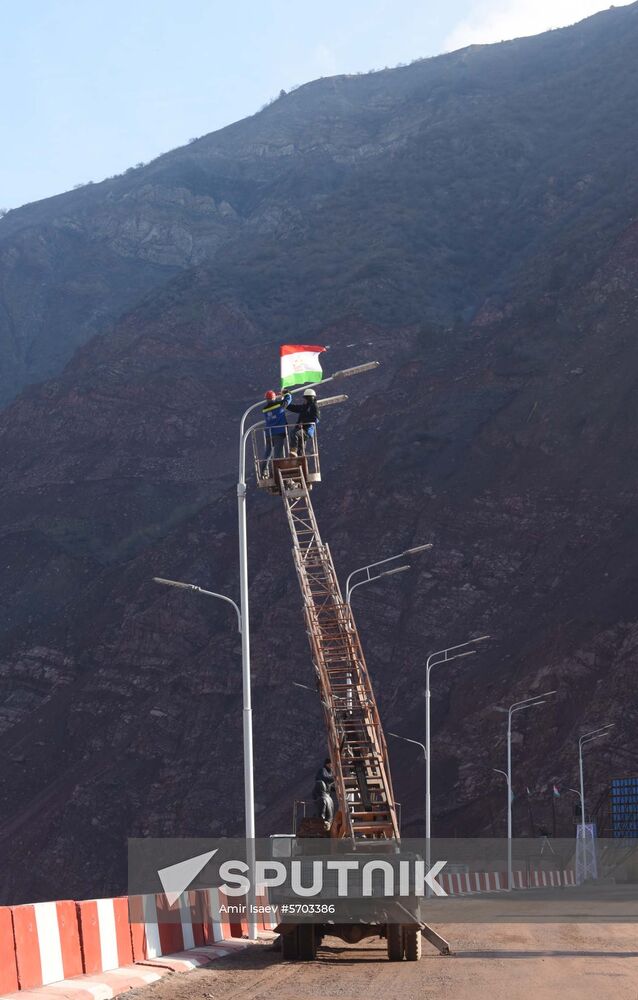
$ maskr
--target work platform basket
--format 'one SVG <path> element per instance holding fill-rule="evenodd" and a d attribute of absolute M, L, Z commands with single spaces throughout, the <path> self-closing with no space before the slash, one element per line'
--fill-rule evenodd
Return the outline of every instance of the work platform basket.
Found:
<path fill-rule="evenodd" d="M 255 427 L 251 433 L 254 463 L 257 486 L 273 494 L 280 494 L 279 474 L 301 470 L 308 489 L 312 489 L 312 484 L 321 482 L 317 429 L 315 424 L 313 436 L 298 433 L 300 425 L 292 424 L 285 429 L 285 434 L 276 434 L 263 427 Z M 309 425 L 303 425 L 305 432 Z"/>

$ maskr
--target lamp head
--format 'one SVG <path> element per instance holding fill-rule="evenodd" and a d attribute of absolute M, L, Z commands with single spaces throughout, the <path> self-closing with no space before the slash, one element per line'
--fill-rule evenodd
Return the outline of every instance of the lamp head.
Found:
<path fill-rule="evenodd" d="M 375 361 L 376 362 L 371 362 L 341 370 L 333 374 L 332 378 L 347 377 L 376 369 L 380 363 Z"/>

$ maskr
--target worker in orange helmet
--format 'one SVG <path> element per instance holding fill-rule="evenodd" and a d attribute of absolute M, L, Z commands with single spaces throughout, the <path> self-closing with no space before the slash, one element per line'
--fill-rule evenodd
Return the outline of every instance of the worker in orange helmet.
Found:
<path fill-rule="evenodd" d="M 272 458 L 280 458 L 284 456 L 287 428 L 286 409 L 293 399 L 290 394 L 281 395 L 272 390 L 268 390 L 265 394 L 265 400 L 262 410 L 265 427 L 266 448 L 261 473 L 263 478 L 268 478 L 269 470 L 269 463 Z"/>

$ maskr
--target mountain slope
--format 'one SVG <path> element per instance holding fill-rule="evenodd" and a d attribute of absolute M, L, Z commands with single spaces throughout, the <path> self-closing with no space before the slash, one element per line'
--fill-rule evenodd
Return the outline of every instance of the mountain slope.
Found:
<path fill-rule="evenodd" d="M 119 177 L 10 212 L 0 223 L 0 349 L 3 359 L 0 400 L 9 400 L 25 384 L 59 372 L 74 350 L 97 332 L 109 331 L 115 321 L 182 269 L 213 263 L 218 296 L 234 295 L 251 304 L 268 336 L 303 325 L 317 330 L 352 310 L 390 325 L 427 319 L 445 323 L 472 315 L 486 297 L 507 294 L 530 265 L 537 274 L 540 256 L 550 282 L 577 276 L 621 230 L 638 197 L 633 159 L 638 137 L 635 112 L 637 11 L 635 4 L 600 14 L 574 27 L 496 46 L 477 47 L 381 73 L 316 81 L 280 99 L 264 111 Z"/>

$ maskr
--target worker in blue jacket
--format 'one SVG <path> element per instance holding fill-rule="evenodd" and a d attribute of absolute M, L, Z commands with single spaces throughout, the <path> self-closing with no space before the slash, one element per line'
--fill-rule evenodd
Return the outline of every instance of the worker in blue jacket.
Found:
<path fill-rule="evenodd" d="M 315 389 L 308 388 L 303 393 L 304 403 L 288 405 L 288 411 L 299 414 L 291 451 L 291 455 L 306 454 L 306 442 L 313 439 L 316 431 L 316 426 L 319 420 L 318 406 Z"/>
<path fill-rule="evenodd" d="M 268 477 L 268 464 L 271 458 L 280 458 L 284 456 L 287 428 L 286 409 L 292 401 L 291 394 L 278 395 L 274 391 L 270 390 L 265 393 L 265 401 L 262 411 L 265 427 L 266 446 L 262 468 L 262 478 Z"/>

